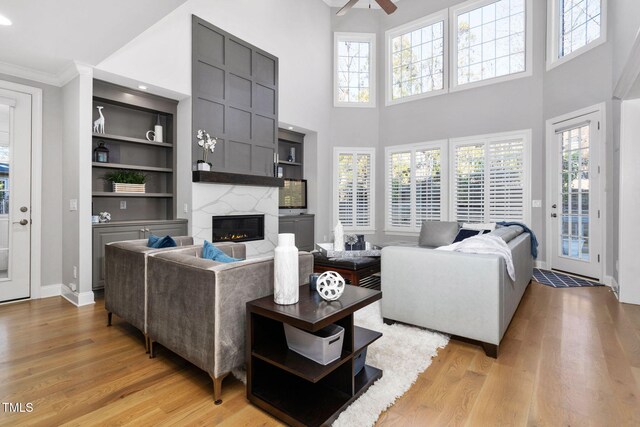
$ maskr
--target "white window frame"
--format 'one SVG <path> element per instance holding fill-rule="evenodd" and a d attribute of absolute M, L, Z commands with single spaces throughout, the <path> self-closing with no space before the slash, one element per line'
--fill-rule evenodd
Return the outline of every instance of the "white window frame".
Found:
<path fill-rule="evenodd" d="M 497 0 L 471 0 L 449 8 L 450 13 L 449 20 L 451 52 L 450 55 L 450 92 L 453 92 L 485 86 L 521 78 L 529 77 L 533 75 L 533 15 L 532 0 L 525 0 L 525 71 L 486 79 L 475 82 L 458 85 L 457 81 L 458 67 L 458 60 L 457 18 L 459 15 L 486 5 L 497 2 Z"/>
<path fill-rule="evenodd" d="M 486 148 L 491 142 L 509 139 L 522 138 L 524 147 L 523 160 L 524 188 L 523 189 L 523 220 L 525 224 L 531 225 L 531 153 L 532 133 L 531 129 L 522 130 L 458 138 L 451 139 L 449 144 L 451 164 L 449 178 L 449 182 L 453 192 L 455 180 L 455 167 L 453 166 L 455 158 L 456 148 L 460 146 L 471 145 L 484 144 L 485 148 L 485 159 L 488 159 L 489 152 Z M 451 194 L 450 199 L 449 216 L 452 221 L 456 220 L 455 215 L 456 210 L 455 206 L 456 198 L 454 194 Z M 489 178 L 485 169 L 485 206 L 489 207 Z M 485 222 L 489 221 L 485 212 Z M 489 163 L 485 161 L 485 166 Z"/>
<path fill-rule="evenodd" d="M 600 22 L 601 34 L 599 38 L 564 56 L 559 57 L 560 47 L 560 0 L 547 0 L 547 38 L 546 61 L 546 70 L 548 71 L 577 57 L 603 44 L 607 41 L 607 0 L 601 0 L 601 17 Z"/>
<path fill-rule="evenodd" d="M 448 19 L 448 9 L 444 9 L 440 11 L 386 31 L 385 34 L 385 88 L 386 98 L 385 105 L 388 106 L 444 94 L 449 92 L 449 34 L 448 30 L 449 26 Z M 393 72 L 392 55 L 391 48 L 392 50 L 391 40 L 398 36 L 435 23 L 443 20 L 443 89 L 432 91 L 397 99 L 392 98 L 392 78 Z"/>
<path fill-rule="evenodd" d="M 334 187 L 333 196 L 333 224 L 337 223 L 339 219 L 338 208 L 338 190 L 337 186 L 338 180 L 338 159 L 340 154 L 350 154 L 354 155 L 361 154 L 366 154 L 371 156 L 370 175 L 371 173 L 370 186 L 371 190 L 370 195 L 370 206 L 371 218 L 369 227 L 350 227 L 344 226 L 345 232 L 357 232 L 363 234 L 373 234 L 376 232 L 375 211 L 376 213 L 375 195 L 376 191 L 375 180 L 376 161 L 375 157 L 376 149 L 372 147 L 334 147 L 333 154 L 333 183 Z"/>
<path fill-rule="evenodd" d="M 371 33 L 334 32 L 334 78 L 334 83 L 333 87 L 334 93 L 334 107 L 376 108 L 376 88 L 377 84 L 376 75 L 376 33 Z M 339 62 L 338 43 L 343 41 L 366 42 L 370 43 L 369 62 L 369 102 L 349 102 L 339 101 L 338 96 L 338 66 Z"/>
<path fill-rule="evenodd" d="M 449 152 L 447 146 L 447 140 L 439 140 L 412 144 L 389 146 L 385 147 L 385 234 L 414 236 L 420 233 L 420 226 L 416 225 L 415 188 L 415 152 L 425 149 L 432 149 L 436 148 L 440 149 L 441 157 L 441 207 L 440 220 L 446 220 L 449 215 L 448 211 L 449 205 Z M 400 227 L 391 225 L 389 212 L 391 203 L 391 190 L 389 186 L 390 178 L 389 162 L 391 154 L 411 151 L 411 200 L 412 204 L 410 226 L 408 227 Z"/>

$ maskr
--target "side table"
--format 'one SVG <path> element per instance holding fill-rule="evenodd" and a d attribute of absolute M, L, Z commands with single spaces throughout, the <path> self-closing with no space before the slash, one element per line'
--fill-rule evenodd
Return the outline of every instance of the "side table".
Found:
<path fill-rule="evenodd" d="M 367 365 L 354 376 L 354 359 L 373 342 L 383 335 L 379 332 L 355 326 L 353 316 L 354 312 L 380 299 L 382 292 L 348 285 L 339 301 L 325 302 L 315 291 L 311 292 L 308 284 L 300 288 L 300 299 L 296 305 L 279 305 L 274 303 L 272 295 L 247 303 L 247 397 L 250 402 L 290 425 L 297 426 L 313 426 L 330 425 L 338 416 L 345 409 L 382 375 L 382 370 Z M 284 332 L 283 322 L 312 333 L 332 324 L 341 325 L 345 330 L 341 358 L 327 365 L 322 365 L 288 349 Z"/>

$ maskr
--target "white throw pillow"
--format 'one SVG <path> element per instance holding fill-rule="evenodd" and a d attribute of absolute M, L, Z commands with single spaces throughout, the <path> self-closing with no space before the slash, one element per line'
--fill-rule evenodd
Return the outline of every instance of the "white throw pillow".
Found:
<path fill-rule="evenodd" d="M 496 223 L 463 223 L 462 228 L 474 230 L 485 230 L 494 231 L 496 227 Z"/>

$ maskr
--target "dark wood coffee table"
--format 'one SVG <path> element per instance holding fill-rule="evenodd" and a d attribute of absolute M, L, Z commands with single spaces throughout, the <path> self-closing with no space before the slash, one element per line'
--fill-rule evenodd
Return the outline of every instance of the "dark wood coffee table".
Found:
<path fill-rule="evenodd" d="M 300 288 L 300 299 L 296 305 L 279 305 L 274 303 L 272 295 L 247 303 L 247 397 L 249 401 L 290 425 L 297 426 L 313 426 L 330 425 L 342 411 L 378 379 L 382 377 L 382 370 L 367 365 L 354 376 L 354 359 L 373 342 L 381 337 L 382 333 L 362 328 L 354 325 L 352 313 L 382 298 L 382 292 L 348 285 L 339 300 L 330 303 L 323 300 L 306 285 Z M 284 332 L 283 323 L 311 332 L 315 332 L 331 324 L 341 325 L 345 330 L 341 358 L 327 365 L 322 365 L 288 349 Z"/>
<path fill-rule="evenodd" d="M 353 285 L 360 286 L 363 284 L 363 279 L 367 278 L 381 271 L 380 265 L 380 257 L 356 257 L 334 258 L 329 258 L 318 252 L 314 252 L 314 272 L 319 273 L 327 271 L 336 271 Z M 379 286 L 379 280 L 375 281 L 370 280 L 369 287 Z"/>

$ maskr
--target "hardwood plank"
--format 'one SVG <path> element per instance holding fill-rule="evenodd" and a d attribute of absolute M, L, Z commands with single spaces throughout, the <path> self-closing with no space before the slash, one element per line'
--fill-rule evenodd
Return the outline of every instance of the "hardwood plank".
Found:
<path fill-rule="evenodd" d="M 640 425 L 640 369 L 638 355 L 640 344 L 640 306 L 620 305 L 606 288 L 555 289 L 533 283 L 526 292 L 501 345 L 501 354 L 497 360 L 486 357 L 479 346 L 454 340 L 435 357 L 430 367 L 420 375 L 411 389 L 378 418 L 378 426 L 437 425 L 585 425 L 599 426 Z M 106 314 L 102 298 L 93 306 L 76 308 L 59 297 L 0 306 L 0 402 L 33 402 L 34 412 L 27 414 L 2 413 L 0 426 L 29 425 L 160 425 L 281 426 L 280 422 L 246 402 L 244 384 L 230 377 L 223 382 L 223 405 L 213 405 L 211 378 L 205 373 L 164 348 L 153 361 L 144 352 L 143 335 L 136 329 L 115 317 L 114 327 L 106 328 Z"/>

